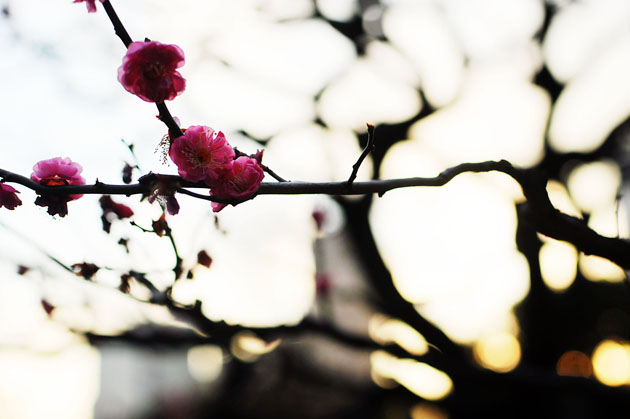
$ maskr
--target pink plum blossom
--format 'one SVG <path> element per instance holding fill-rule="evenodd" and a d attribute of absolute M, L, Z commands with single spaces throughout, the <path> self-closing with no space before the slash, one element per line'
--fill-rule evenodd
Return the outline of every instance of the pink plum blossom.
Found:
<path fill-rule="evenodd" d="M 76 0 L 72 3 L 81 3 L 85 1 L 87 7 L 88 13 L 92 13 L 96 12 L 97 9 L 96 8 L 95 0 Z M 104 0 L 100 0 L 101 4 L 103 1 Z"/>
<path fill-rule="evenodd" d="M 7 185 L 3 183 L 0 183 L 0 208 L 4 206 L 6 208 L 10 210 L 14 210 L 18 206 L 22 204 L 21 200 L 17 197 L 17 193 L 20 193 L 16 189 L 11 186 Z"/>
<path fill-rule="evenodd" d="M 32 180 L 42 185 L 49 186 L 82 185 L 86 184 L 84 178 L 80 176 L 82 169 L 81 165 L 68 158 L 58 157 L 41 161 L 34 165 L 31 177 Z M 44 207 L 48 207 L 48 213 L 51 215 L 59 215 L 63 218 L 67 213 L 67 202 L 81 198 L 83 194 L 72 194 L 68 195 L 41 195 L 36 199 L 35 204 Z"/>
<path fill-rule="evenodd" d="M 127 91 L 136 95 L 145 101 L 158 103 L 173 99 L 185 90 L 185 80 L 176 69 L 184 65 L 185 61 L 183 50 L 176 45 L 164 44 L 154 41 L 148 42 L 132 42 L 129 46 L 122 63 L 118 70 L 118 80 Z"/>
<path fill-rule="evenodd" d="M 32 180 L 46 186 L 75 185 L 85 185 L 85 179 L 80 175 L 82 171 L 82 166 L 68 158 L 57 157 L 47 160 L 43 160 L 35 164 L 31 176 Z M 70 195 L 72 200 L 79 199 L 82 195 Z"/>
<path fill-rule="evenodd" d="M 224 172 L 230 169 L 235 155 L 234 151 L 225 138 L 223 132 L 218 132 L 215 137 L 215 132 L 212 128 L 205 126 L 192 126 L 185 130 L 184 135 L 177 138 L 173 141 L 169 151 L 169 155 L 178 168 L 179 175 L 186 180 L 194 182 L 204 180 L 209 186 L 215 186 Z"/>
<path fill-rule="evenodd" d="M 222 178 L 222 182 L 211 188 L 211 195 L 220 198 L 236 199 L 245 198 L 254 194 L 258 189 L 264 177 L 264 171 L 256 159 L 244 156 L 235 159 L 229 171 L 225 172 Z M 218 212 L 228 204 L 212 202 L 213 211 Z"/>

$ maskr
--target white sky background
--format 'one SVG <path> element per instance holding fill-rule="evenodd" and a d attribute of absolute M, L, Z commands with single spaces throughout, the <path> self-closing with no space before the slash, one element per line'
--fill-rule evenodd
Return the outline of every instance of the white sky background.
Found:
<path fill-rule="evenodd" d="M 373 42 L 359 60 L 350 42 L 321 20 L 291 20 L 311 15 L 310 0 L 177 1 L 114 1 L 114 6 L 134 39 L 148 38 L 182 46 L 187 63 L 180 71 L 187 80 L 187 91 L 168 105 L 183 125 L 204 124 L 225 132 L 230 142 L 247 152 L 257 147 L 234 133 L 238 128 L 271 140 L 265 152 L 266 163 L 288 179 L 321 181 L 346 179 L 359 152 L 354 130 L 362 130 L 366 123 L 399 122 L 416 114 L 424 105 L 416 89 L 423 88 L 427 102 L 441 110 L 413 126 L 408 140 L 394 147 L 384 161 L 383 176 L 433 176 L 445 167 L 462 162 L 506 158 L 523 167 L 536 164 L 542 156 L 543 133 L 549 117 L 550 98 L 530 81 L 544 60 L 557 78 L 568 83 L 551 118 L 552 146 L 563 152 L 596 149 L 614 127 L 630 113 L 630 5 L 625 0 L 579 1 L 556 16 L 542 49 L 530 39 L 543 22 L 543 5 L 537 0 L 386 1 L 383 28 L 392 44 Z M 156 107 L 126 92 L 115 78 L 124 50 L 101 6 L 95 15 L 67 0 L 10 0 L 11 19 L 0 21 L 1 74 L 3 82 L 1 167 L 29 176 L 35 162 L 57 156 L 69 157 L 83 165 L 86 180 L 120 183 L 120 169 L 131 158 L 121 139 L 134 143 L 142 170 L 177 173 L 173 166 L 164 167 L 154 149 L 166 130 L 156 118 Z M 370 221 L 380 249 L 402 293 L 457 340 L 465 342 L 512 325 L 509 309 L 527 294 L 528 268 L 514 247 L 515 215 L 512 201 L 519 198 L 518 189 L 498 176 L 466 176 L 439 190 L 396 190 L 375 202 Z M 0 210 L 0 234 L 0 269 L 3 292 L 0 298 L 0 344 L 54 352 L 78 345 L 55 323 L 48 321 L 38 304 L 42 295 L 61 308 L 58 317 L 78 327 L 113 334 L 151 315 L 124 296 L 68 276 L 24 240 L 25 236 L 68 265 L 86 260 L 116 268 L 150 271 L 159 284 L 168 282 L 173 259 L 168 242 L 115 223 L 111 237 L 101 232 L 97 196 L 87 196 L 69 204 L 69 217 L 54 220 L 32 202 L 35 195 L 20 187 L 24 204 L 15 211 Z M 171 222 L 180 251 L 190 266 L 198 250 L 205 247 L 215 260 L 211 270 L 196 269 L 197 281 L 176 291 L 181 298 L 202 297 L 208 317 L 255 325 L 297 322 L 308 311 L 313 297 L 312 210 L 322 197 L 263 197 L 220 213 L 221 226 L 228 234 L 217 232 L 208 204 L 180 196 L 181 212 Z M 147 226 L 160 212 L 133 197 L 116 199 L 134 207 L 137 223 Z M 319 2 L 325 10 L 343 15 L 354 8 L 354 1 Z M 16 263 L 42 268 L 22 278 L 14 274 Z M 131 257 L 115 241 L 120 235 L 131 237 Z M 331 129 L 326 131 L 310 123 L 318 112 Z M 89 354 L 81 358 L 96 371 L 98 356 Z M 57 400 L 72 396 L 70 379 Z M 365 180 L 371 175 L 368 161 L 359 176 Z M 101 280 L 115 288 L 116 274 Z M 330 83 L 317 104 L 312 97 Z M 487 245 L 481 246 L 476 236 L 487 234 Z M 86 394 L 86 412 L 96 393 Z M 84 382 L 97 383 L 96 374 Z"/>

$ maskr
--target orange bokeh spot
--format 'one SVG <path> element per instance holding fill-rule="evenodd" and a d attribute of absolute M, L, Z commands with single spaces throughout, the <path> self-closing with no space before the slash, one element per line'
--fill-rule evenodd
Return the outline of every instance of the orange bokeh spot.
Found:
<path fill-rule="evenodd" d="M 559 359 L 557 363 L 556 370 L 558 375 L 578 377 L 590 377 L 592 374 L 592 366 L 589 356 L 579 351 L 573 350 L 564 353 Z"/>

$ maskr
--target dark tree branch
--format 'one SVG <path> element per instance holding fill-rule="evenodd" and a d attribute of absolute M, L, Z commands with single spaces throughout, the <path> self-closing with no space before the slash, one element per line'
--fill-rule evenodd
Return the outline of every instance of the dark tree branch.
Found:
<path fill-rule="evenodd" d="M 624 239 L 604 237 L 588 227 L 584 221 L 560 212 L 551 205 L 546 189 L 547 178 L 535 169 L 518 169 L 506 160 L 475 163 L 465 163 L 446 169 L 437 176 L 428 178 L 420 177 L 355 182 L 350 189 L 347 181 L 315 183 L 303 182 L 284 182 L 262 183 L 255 195 L 236 201 L 198 194 L 188 191 L 182 188 L 209 188 L 205 183 L 188 182 L 175 175 L 161 175 L 151 173 L 140 178 L 137 184 L 123 185 L 111 185 L 98 182 L 93 185 L 44 186 L 24 177 L 0 168 L 0 176 L 4 181 L 21 184 L 40 194 L 63 195 L 71 194 L 150 195 L 156 188 L 159 182 L 171 182 L 175 185 L 173 189 L 202 199 L 235 205 L 260 195 L 286 195 L 309 194 L 346 195 L 359 195 L 375 193 L 382 197 L 389 190 L 407 187 L 436 187 L 443 186 L 459 174 L 470 172 L 474 173 L 496 171 L 507 174 L 519 183 L 528 202 L 528 216 L 539 232 L 552 238 L 572 243 L 582 252 L 603 257 L 615 263 L 624 269 L 630 269 L 630 242 Z"/>

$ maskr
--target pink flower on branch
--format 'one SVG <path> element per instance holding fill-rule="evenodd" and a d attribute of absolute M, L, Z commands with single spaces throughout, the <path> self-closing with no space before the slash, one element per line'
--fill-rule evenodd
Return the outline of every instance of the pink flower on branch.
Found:
<path fill-rule="evenodd" d="M 219 198 L 236 199 L 236 200 L 248 197 L 254 194 L 258 189 L 264 177 L 264 172 L 258 161 L 253 158 L 243 156 L 234 160 L 230 170 L 226 172 L 222 178 L 221 183 L 211 188 L 211 195 Z M 214 212 L 218 212 L 228 204 L 213 202 L 212 207 Z"/>
<path fill-rule="evenodd" d="M 0 208 L 4 207 L 10 210 L 14 210 L 18 206 L 22 204 L 21 200 L 17 197 L 17 193 L 20 193 L 16 189 L 11 186 L 7 185 L 3 183 L 0 183 Z"/>
<path fill-rule="evenodd" d="M 97 9 L 96 8 L 95 0 L 74 0 L 73 4 L 74 3 L 81 3 L 85 1 L 87 7 L 88 13 L 92 13 L 96 12 Z M 100 0 L 101 4 L 103 1 L 104 0 Z"/>
<path fill-rule="evenodd" d="M 81 175 L 82 169 L 80 164 L 73 162 L 68 158 L 63 158 L 58 157 L 38 162 L 33 168 L 33 173 L 30 175 L 32 180 L 42 185 L 49 186 L 84 185 L 85 181 Z M 36 199 L 35 204 L 44 207 L 48 207 L 48 213 L 51 215 L 59 214 L 63 218 L 67 213 L 67 202 L 81 198 L 83 194 L 72 194 L 68 195 L 41 195 Z"/>
<path fill-rule="evenodd" d="M 118 79 L 126 90 L 136 95 L 145 101 L 158 103 L 173 99 L 185 90 L 185 80 L 176 69 L 184 65 L 185 61 L 183 51 L 176 45 L 163 44 L 155 41 L 149 42 L 132 42 L 129 46 L 122 63 L 118 70 Z"/>
<path fill-rule="evenodd" d="M 31 176 L 32 180 L 46 186 L 75 185 L 85 185 L 85 179 L 80 175 L 82 171 L 82 166 L 68 158 L 57 157 L 47 160 L 41 161 L 35 164 Z M 72 200 L 79 199 L 82 195 L 69 195 Z"/>
<path fill-rule="evenodd" d="M 169 155 L 178 168 L 179 175 L 186 180 L 194 182 L 203 180 L 210 186 L 216 185 L 223 173 L 230 169 L 235 153 L 222 132 L 216 134 L 212 128 L 205 126 L 192 126 L 185 130 L 184 135 L 177 138 L 173 141 L 169 151 Z"/>

